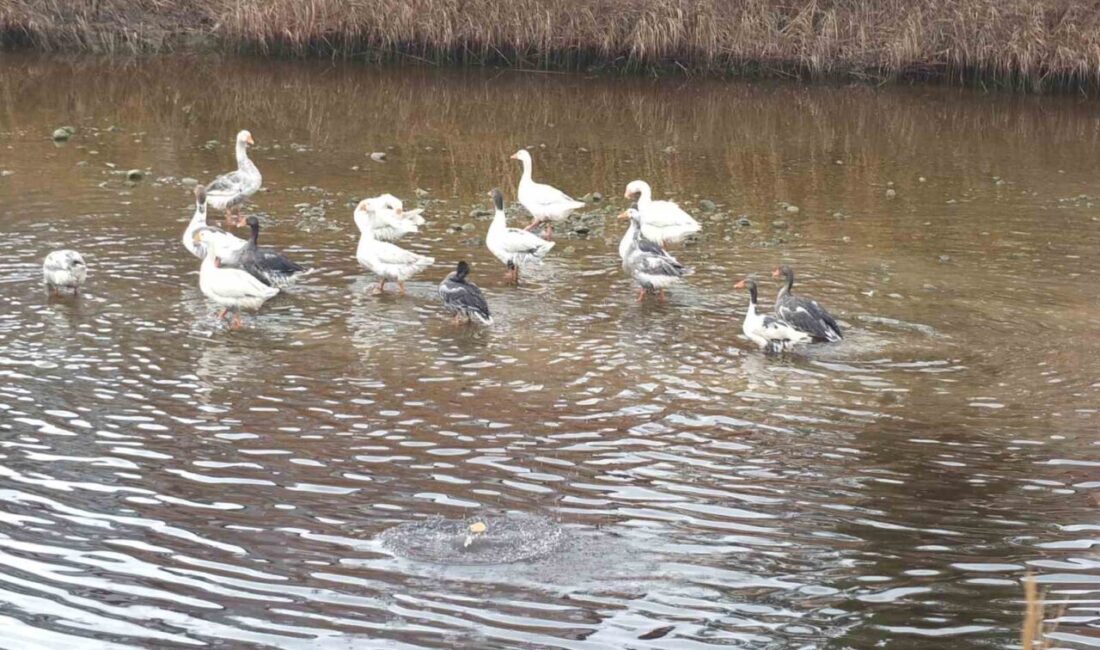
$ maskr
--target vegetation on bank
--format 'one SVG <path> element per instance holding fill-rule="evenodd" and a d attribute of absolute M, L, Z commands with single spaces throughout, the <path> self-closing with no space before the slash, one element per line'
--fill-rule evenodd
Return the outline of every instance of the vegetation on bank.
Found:
<path fill-rule="evenodd" d="M 112 53 L 159 51 L 203 47 L 292 56 L 414 60 L 434 64 L 500 65 L 539 69 L 605 69 L 872 80 L 926 78 L 1031 90 L 1092 90 L 1100 88 L 1100 5 L 1082 0 L 630 0 L 8 0 L 0 6 L 0 44 L 52 50 L 73 49 Z"/>

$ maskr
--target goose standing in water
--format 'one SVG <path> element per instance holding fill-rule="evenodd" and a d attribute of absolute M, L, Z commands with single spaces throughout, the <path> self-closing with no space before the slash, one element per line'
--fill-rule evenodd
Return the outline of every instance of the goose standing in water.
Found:
<path fill-rule="evenodd" d="M 502 192 L 495 188 L 489 194 L 494 201 L 495 212 L 486 237 L 486 244 L 492 254 L 508 267 L 508 280 L 518 285 L 520 267 L 528 263 L 540 263 L 542 259 L 554 246 L 554 242 L 545 240 L 527 231 L 507 226 Z"/>
<path fill-rule="evenodd" d="M 49 292 L 56 295 L 67 294 L 77 295 L 86 280 L 87 274 L 87 266 L 81 254 L 75 250 L 64 249 L 50 252 L 44 260 L 43 269 L 43 278 Z"/>
<path fill-rule="evenodd" d="M 425 219 L 421 216 L 422 208 L 405 211 L 401 200 L 390 194 L 383 194 L 377 197 L 366 199 L 360 202 L 356 208 L 356 213 L 363 212 L 369 217 L 375 239 L 382 241 L 394 241 L 410 233 L 418 233 L 418 228 L 426 223 Z"/>
<path fill-rule="evenodd" d="M 405 281 L 417 273 L 434 263 L 434 258 L 407 251 L 391 243 L 378 240 L 374 235 L 369 215 L 365 212 L 357 210 L 354 215 L 355 222 L 361 233 L 357 251 L 357 261 L 379 277 L 379 283 L 373 292 L 376 295 L 382 294 L 387 280 L 397 282 L 402 296 L 406 293 Z"/>
<path fill-rule="evenodd" d="M 470 322 L 475 318 L 481 323 L 487 325 L 493 324 L 488 305 L 479 287 L 466 279 L 471 266 L 465 261 L 459 261 L 455 272 L 448 275 L 439 286 L 439 295 L 443 302 L 445 310 L 453 315 L 456 323 L 462 316 L 466 316 L 466 322 Z"/>
<path fill-rule="evenodd" d="M 235 151 L 238 170 L 221 175 L 214 179 L 206 188 L 209 206 L 216 210 L 225 211 L 225 222 L 227 226 L 235 225 L 239 226 L 244 224 L 239 211 L 245 201 L 260 189 L 262 182 L 262 177 L 257 167 L 248 157 L 247 148 L 255 143 L 249 131 L 243 130 L 237 134 Z M 231 216 L 236 216 L 236 221 L 231 220 Z M 232 214 L 236 209 L 236 215 Z"/>
<path fill-rule="evenodd" d="M 681 281 L 682 278 L 693 273 L 693 269 L 684 266 L 660 246 L 644 238 L 641 231 L 639 211 L 632 208 L 619 215 L 619 219 L 630 219 L 631 223 L 628 234 L 631 238 L 626 247 L 625 254 L 620 250 L 623 255 L 623 265 L 631 274 L 640 287 L 637 300 L 642 301 L 647 293 L 653 291 L 658 292 L 661 300 L 665 301 L 665 289 Z"/>
<path fill-rule="evenodd" d="M 782 265 L 773 270 L 773 277 L 782 277 L 786 280 L 778 293 L 775 304 L 775 314 L 796 329 L 809 335 L 815 343 L 840 341 L 843 337 L 842 331 L 832 316 L 815 300 L 793 294 L 794 272 L 788 265 Z"/>
<path fill-rule="evenodd" d="M 525 230 L 529 231 L 541 224 L 545 224 L 544 237 L 552 239 L 554 223 L 564 220 L 575 210 L 584 207 L 585 203 L 576 200 L 551 185 L 534 182 L 532 178 L 532 157 L 526 149 L 521 149 L 509 158 L 522 162 L 523 172 L 518 187 L 517 196 L 519 203 L 533 216 L 533 221 Z"/>
<path fill-rule="evenodd" d="M 641 215 L 641 231 L 644 238 L 661 245 L 683 241 L 688 236 L 701 230 L 700 224 L 672 201 L 652 201 L 652 190 L 647 182 L 639 180 L 628 183 L 624 196 L 628 199 L 635 200 Z"/>
<path fill-rule="evenodd" d="M 735 284 L 735 288 L 748 288 L 750 300 L 742 326 L 743 333 L 766 353 L 779 353 L 789 349 L 797 344 L 810 342 L 810 336 L 795 329 L 791 325 L 772 315 L 757 313 L 757 301 L 758 295 L 756 282 L 749 277 Z"/>
<path fill-rule="evenodd" d="M 200 289 L 205 296 L 222 308 L 218 315 L 218 319 L 223 319 L 231 309 L 234 313 L 230 326 L 231 330 L 241 327 L 240 309 L 257 310 L 268 300 L 279 293 L 279 289 L 268 286 L 252 275 L 242 269 L 224 265 L 213 251 L 210 230 L 200 229 L 193 234 L 196 245 L 204 246 L 208 253 L 204 257 L 200 267 L 199 280 Z"/>
<path fill-rule="evenodd" d="M 270 286 L 284 287 L 290 284 L 298 273 L 302 273 L 305 269 L 291 260 L 283 253 L 271 247 L 259 247 L 258 242 L 260 227 L 257 217 L 251 215 L 245 220 L 251 231 L 250 237 L 245 246 L 231 262 Z"/>
<path fill-rule="evenodd" d="M 206 255 L 207 245 L 198 243 L 194 235 L 200 228 L 210 231 L 203 241 L 209 242 L 210 248 L 218 251 L 221 256 L 226 257 L 234 256 L 247 245 L 247 241 L 239 238 L 219 228 L 207 225 L 207 195 L 204 186 L 198 185 L 194 190 L 196 205 L 194 214 L 183 234 L 182 243 L 190 253 L 201 260 Z"/>

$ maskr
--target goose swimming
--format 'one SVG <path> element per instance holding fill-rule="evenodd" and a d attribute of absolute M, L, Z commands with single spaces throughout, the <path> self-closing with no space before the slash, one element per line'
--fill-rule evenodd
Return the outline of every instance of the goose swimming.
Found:
<path fill-rule="evenodd" d="M 742 327 L 743 333 L 766 353 L 779 353 L 787 350 L 797 344 L 810 342 L 810 336 L 797 330 L 781 319 L 769 314 L 760 314 L 757 310 L 757 284 L 753 279 L 747 278 L 735 284 L 735 288 L 748 288 L 750 299 Z"/>
<path fill-rule="evenodd" d="M 815 300 L 793 294 L 794 272 L 788 265 L 782 265 L 773 270 L 773 277 L 783 277 L 785 281 L 776 298 L 775 307 L 776 315 L 796 329 L 809 335 L 815 343 L 840 341 L 843 337 L 842 331 L 832 315 Z"/>
<path fill-rule="evenodd" d="M 448 275 L 441 283 L 438 291 L 447 312 L 453 315 L 456 322 L 464 315 L 469 323 L 474 319 L 485 325 L 493 324 L 488 305 L 479 287 L 466 279 L 471 268 L 466 261 L 459 261 L 455 271 Z"/>

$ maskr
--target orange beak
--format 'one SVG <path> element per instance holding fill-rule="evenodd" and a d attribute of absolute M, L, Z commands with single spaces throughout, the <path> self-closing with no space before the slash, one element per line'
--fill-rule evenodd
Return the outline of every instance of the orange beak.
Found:
<path fill-rule="evenodd" d="M 251 135 L 249 135 L 246 141 L 248 145 L 254 145 L 254 141 Z"/>
<path fill-rule="evenodd" d="M 625 191 L 627 192 L 624 192 L 624 198 L 629 199 L 633 198 L 632 197 L 631 193 L 629 191 Z"/>
<path fill-rule="evenodd" d="M 397 208 L 396 210 L 396 214 L 400 216 L 403 215 L 403 207 L 401 208 Z"/>
<path fill-rule="evenodd" d="M 773 278 L 777 278 L 779 277 L 781 273 L 779 268 L 777 266 L 773 271 L 772 276 Z"/>
<path fill-rule="evenodd" d="M 621 220 L 628 219 L 629 217 L 629 212 L 627 211 L 623 211 L 625 212 L 620 213 L 617 218 Z"/>
<path fill-rule="evenodd" d="M 513 159 L 518 159 L 518 155 L 517 154 L 513 154 L 508 158 Z"/>
<path fill-rule="evenodd" d="M 745 280 L 742 280 L 735 284 L 734 287 L 736 289 L 741 289 L 745 287 Z"/>

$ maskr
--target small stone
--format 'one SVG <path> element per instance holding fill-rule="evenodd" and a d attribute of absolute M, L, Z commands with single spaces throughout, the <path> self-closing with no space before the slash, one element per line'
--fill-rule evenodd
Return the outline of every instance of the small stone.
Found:
<path fill-rule="evenodd" d="M 842 239 L 842 241 L 846 243 L 850 243 L 851 241 L 851 237 L 849 236 L 843 236 Z"/>
<path fill-rule="evenodd" d="M 891 189 L 887 189 L 885 193 L 886 197 L 891 199 L 896 197 L 897 193 L 893 188 L 889 188 Z"/>
<path fill-rule="evenodd" d="M 724 215 L 720 214 L 714 214 L 709 217 L 709 221 L 715 222 L 720 221 L 724 219 Z"/>
<path fill-rule="evenodd" d="M 418 198 L 426 198 L 429 194 L 428 190 L 421 188 L 417 187 L 414 191 L 415 196 Z"/>
<path fill-rule="evenodd" d="M 373 161 L 378 162 L 384 162 L 388 155 L 384 152 L 374 152 L 369 154 L 369 156 Z"/>
<path fill-rule="evenodd" d="M 481 218 L 491 216 L 495 213 L 485 208 L 474 208 L 467 214 L 471 218 Z"/>
<path fill-rule="evenodd" d="M 587 148 L 583 147 L 579 147 L 578 150 L 579 153 L 589 153 L 589 151 Z"/>
<path fill-rule="evenodd" d="M 587 236 L 591 230 L 587 227 L 583 226 L 579 226 L 573 230 L 573 233 L 581 237 Z"/>
<path fill-rule="evenodd" d="M 186 187 L 193 187 L 199 184 L 198 183 L 197 179 L 192 178 L 188 177 L 184 177 L 186 178 L 181 179 L 181 184 Z"/>
<path fill-rule="evenodd" d="M 142 180 L 144 177 L 144 172 L 139 169 L 131 169 L 126 172 L 127 179 L 134 182 Z"/>
<path fill-rule="evenodd" d="M 843 161 L 838 159 L 834 161 L 836 165 L 843 165 Z"/>
<path fill-rule="evenodd" d="M 842 212 L 836 211 L 838 212 L 834 212 L 832 216 L 835 218 L 843 218 L 844 216 Z"/>
<path fill-rule="evenodd" d="M 52 138 L 54 141 L 61 142 L 69 140 L 73 134 L 73 131 L 68 130 L 69 127 L 60 127 L 62 128 L 55 129 L 52 134 Z"/>
<path fill-rule="evenodd" d="M 360 171 L 361 167 L 358 165 L 354 165 L 349 169 L 352 171 Z"/>
<path fill-rule="evenodd" d="M 943 263 L 947 263 L 951 261 L 951 257 L 947 255 L 943 254 L 945 255 L 940 255 L 938 258 L 939 262 Z"/>
<path fill-rule="evenodd" d="M 671 145 L 664 148 L 663 151 L 666 154 L 672 154 L 677 153 L 677 148 Z"/>
<path fill-rule="evenodd" d="M 920 183 L 924 183 L 926 182 L 926 178 L 922 176 L 921 175 L 918 179 L 919 184 Z"/>
<path fill-rule="evenodd" d="M 799 207 L 795 205 L 789 205 L 785 208 L 787 212 L 792 214 L 797 213 L 801 210 L 800 209 Z"/>
<path fill-rule="evenodd" d="M 8 177 L 14 175 L 15 172 L 10 170 L 0 170 L 0 177 Z"/>
<path fill-rule="evenodd" d="M 475 225 L 472 223 L 464 223 L 461 227 L 462 232 L 463 231 L 471 231 L 475 230 Z"/>
<path fill-rule="evenodd" d="M 702 199 L 698 204 L 701 210 L 705 212 L 712 212 L 717 209 L 717 205 L 712 201 L 707 199 Z"/>
<path fill-rule="evenodd" d="M 773 228 L 780 229 L 784 229 L 788 227 L 787 221 L 781 220 L 774 220 L 771 224 Z"/>
<path fill-rule="evenodd" d="M 112 125 L 107 128 L 107 132 L 108 131 L 113 133 L 122 132 L 121 128 L 115 125 Z"/>
<path fill-rule="evenodd" d="M 890 181 L 886 183 L 887 187 L 892 187 L 894 186 L 894 182 Z"/>
<path fill-rule="evenodd" d="M 751 222 L 748 218 L 744 217 L 740 217 L 736 222 L 738 226 L 743 227 L 747 227 L 751 226 Z"/>
<path fill-rule="evenodd" d="M 576 252 L 576 250 L 575 246 L 569 245 L 571 246 L 566 246 L 563 250 L 563 254 L 568 255 L 572 254 Z"/>

